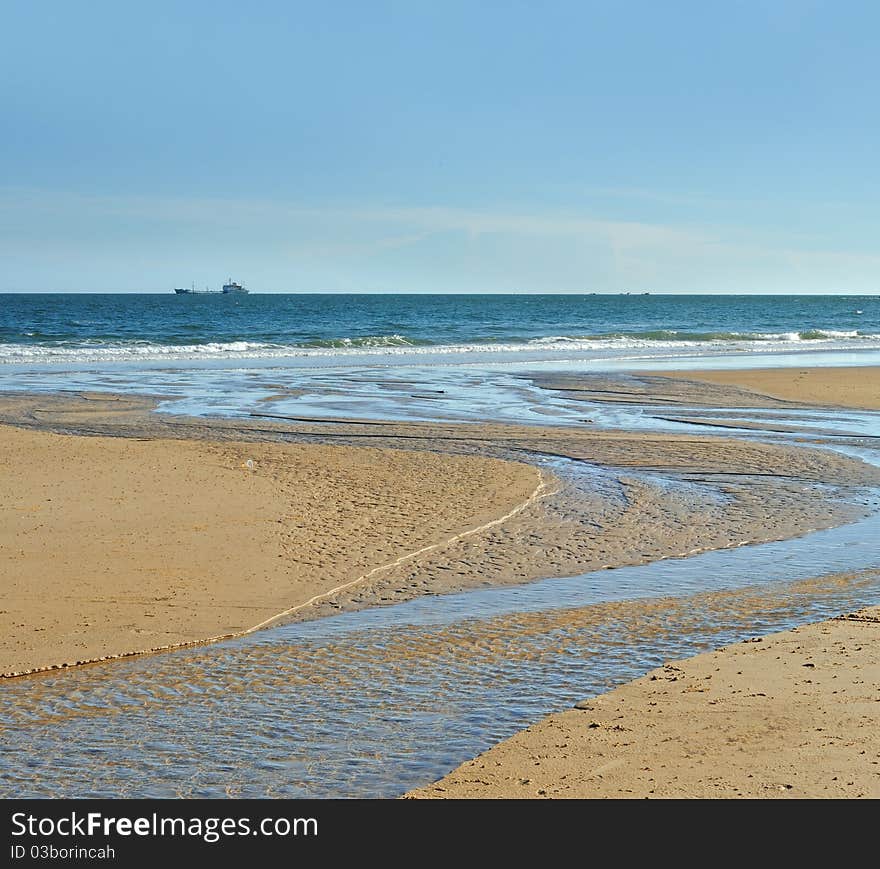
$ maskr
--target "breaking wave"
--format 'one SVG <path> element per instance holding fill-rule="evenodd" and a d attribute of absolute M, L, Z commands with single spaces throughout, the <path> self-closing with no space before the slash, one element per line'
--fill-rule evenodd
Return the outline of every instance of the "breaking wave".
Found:
<path fill-rule="evenodd" d="M 337 356 L 498 354 L 585 353 L 595 352 L 612 355 L 651 350 L 685 350 L 692 347 L 721 352 L 727 349 L 765 352 L 811 346 L 826 346 L 830 349 L 880 348 L 880 334 L 822 329 L 808 329 L 797 332 L 761 333 L 739 332 L 698 332 L 667 330 L 589 335 L 562 335 L 520 339 L 507 337 L 503 339 L 479 338 L 459 343 L 437 343 L 398 334 L 339 338 L 314 338 L 290 343 L 239 340 L 198 343 L 165 343 L 142 340 L 94 340 L 85 342 L 55 341 L 0 343 L 0 363 L 12 364 L 234 359 L 265 359 L 310 356 L 328 357 Z"/>

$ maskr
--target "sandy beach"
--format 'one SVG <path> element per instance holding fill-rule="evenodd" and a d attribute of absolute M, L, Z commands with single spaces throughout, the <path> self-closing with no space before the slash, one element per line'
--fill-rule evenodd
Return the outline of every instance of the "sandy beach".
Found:
<path fill-rule="evenodd" d="M 880 607 L 871 607 L 843 617 L 748 641 L 682 661 L 672 661 L 636 680 L 603 695 L 579 702 L 575 708 L 546 718 L 463 765 L 433 785 L 407 794 L 412 798 L 880 798 Z"/>
<path fill-rule="evenodd" d="M 314 423 L 277 420 L 202 420 L 153 414 L 149 400 L 83 392 L 72 396 L 8 396 L 0 404 L 2 442 L 3 560 L 0 570 L 7 592 L 0 645 L 0 673 L 15 674 L 236 635 L 277 618 L 307 618 L 434 594 L 578 573 L 753 542 L 783 539 L 850 520 L 859 513 L 846 492 L 880 482 L 880 471 L 852 459 L 810 449 L 725 438 L 488 424 Z M 608 467 L 608 475 L 580 486 L 522 462 L 534 456 L 555 456 L 572 466 Z M 697 486 L 693 491 L 655 485 L 644 472 L 683 475 Z M 815 483 L 824 484 L 823 496 L 803 498 Z M 299 435 L 306 443 L 279 443 Z"/>
<path fill-rule="evenodd" d="M 783 444 L 728 436 L 607 430 L 594 427 L 288 418 L 203 419 L 152 413 L 152 399 L 86 392 L 60 395 L 7 394 L 0 403 L 0 493 L 4 518 L 0 531 L 0 574 L 6 593 L 0 620 L 0 672 L 13 675 L 211 641 L 271 624 L 404 601 L 416 597 L 574 574 L 762 541 L 781 540 L 856 519 L 865 509 L 860 493 L 880 483 L 880 471 L 856 459 L 813 448 L 818 436 Z M 674 663 L 532 726 L 410 797 L 878 796 L 876 724 L 877 611 L 827 622 Z M 834 400 L 835 406 L 873 407 L 879 369 L 840 370 L 756 371 L 548 377 L 541 387 L 612 403 L 662 403 L 673 419 L 679 406 L 709 408 L 776 407 Z M 657 474 L 680 481 L 673 486 L 654 482 Z"/>

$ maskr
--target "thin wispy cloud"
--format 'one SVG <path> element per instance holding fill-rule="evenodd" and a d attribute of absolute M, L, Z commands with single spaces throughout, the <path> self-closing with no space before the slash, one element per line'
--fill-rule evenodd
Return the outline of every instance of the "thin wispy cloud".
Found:
<path fill-rule="evenodd" d="M 539 291 L 592 288 L 610 290 L 646 287 L 658 291 L 717 289 L 729 292 L 766 290 L 768 282 L 795 291 L 821 291 L 824 286 L 871 291 L 880 281 L 880 256 L 872 251 L 835 249 L 794 233 L 761 234 L 747 227 L 651 222 L 561 211 L 525 211 L 463 207 L 341 204 L 321 206 L 264 199 L 84 195 L 8 188 L 0 192 L 0 250 L 26 259 L 29 247 L 48 255 L 75 254 L 89 237 L 112 238 L 116 227 L 135 228 L 119 246 L 118 254 L 159 255 L 172 264 L 184 256 L 191 271 L 193 250 L 203 259 L 236 257 L 238 245 L 252 252 L 240 267 L 253 271 L 261 256 L 277 262 L 276 286 L 286 286 L 285 269 L 307 276 L 309 281 L 332 280 L 336 289 L 364 289 L 387 284 L 382 275 L 392 275 L 408 287 L 431 290 L 429 263 L 448 262 L 452 280 L 469 289 L 502 291 L 523 286 Z M 114 254 L 110 245 L 92 256 L 112 262 Z M 199 240 L 186 251 L 180 238 L 194 236 Z"/>

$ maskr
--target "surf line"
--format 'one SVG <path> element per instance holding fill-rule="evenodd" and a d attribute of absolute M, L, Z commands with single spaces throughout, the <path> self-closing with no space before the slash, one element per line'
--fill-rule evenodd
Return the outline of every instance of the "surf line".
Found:
<path fill-rule="evenodd" d="M 389 570 L 421 555 L 450 545 L 460 540 L 497 526 L 517 515 L 539 500 L 554 495 L 560 490 L 559 486 L 551 490 L 543 472 L 539 470 L 539 484 L 528 498 L 503 516 L 455 535 L 450 538 L 403 555 L 391 562 L 376 567 L 355 579 L 328 591 L 315 595 L 308 600 L 276 614 L 247 629 L 202 639 L 185 641 L 144 649 L 116 653 L 69 662 L 65 662 L 19 671 L 0 673 L 0 679 L 18 678 L 43 673 L 139 656 L 187 649 L 245 637 L 299 611 L 367 581 L 378 573 Z"/>

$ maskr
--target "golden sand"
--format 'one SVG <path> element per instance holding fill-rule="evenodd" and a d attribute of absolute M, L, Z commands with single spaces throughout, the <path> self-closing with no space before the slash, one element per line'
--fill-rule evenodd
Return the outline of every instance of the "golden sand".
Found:
<path fill-rule="evenodd" d="M 880 409 L 880 367 L 840 367 L 816 368 L 800 367 L 768 369 L 712 370 L 668 372 L 652 371 L 649 375 L 739 387 L 761 395 L 782 399 L 798 403 L 876 410 Z"/>
<path fill-rule="evenodd" d="M 0 426 L 0 581 L 5 592 L 0 619 L 0 673 L 10 673 L 147 650 L 242 632 L 281 612 L 412 553 L 494 521 L 530 499 L 540 482 L 538 471 L 526 465 L 489 459 L 346 447 L 67 436 Z"/>

